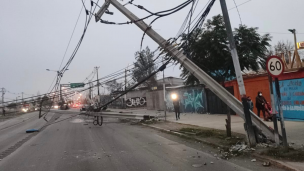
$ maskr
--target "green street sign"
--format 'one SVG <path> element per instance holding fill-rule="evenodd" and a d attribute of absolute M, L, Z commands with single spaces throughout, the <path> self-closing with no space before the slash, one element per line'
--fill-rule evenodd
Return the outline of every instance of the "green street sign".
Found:
<path fill-rule="evenodd" d="M 70 88 L 74 88 L 83 87 L 86 85 L 83 83 L 71 83 L 70 86 Z"/>

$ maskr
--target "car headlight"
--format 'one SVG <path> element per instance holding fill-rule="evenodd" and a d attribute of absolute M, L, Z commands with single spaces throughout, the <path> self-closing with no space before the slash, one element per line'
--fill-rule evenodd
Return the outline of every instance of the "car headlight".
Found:
<path fill-rule="evenodd" d="M 56 106 L 54 106 L 55 109 L 59 109 L 58 108 L 57 104 Z"/>

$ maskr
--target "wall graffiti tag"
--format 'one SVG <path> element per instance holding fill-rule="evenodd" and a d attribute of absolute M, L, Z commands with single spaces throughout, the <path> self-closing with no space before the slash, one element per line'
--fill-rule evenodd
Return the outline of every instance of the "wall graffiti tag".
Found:
<path fill-rule="evenodd" d="M 146 106 L 146 97 L 132 97 L 134 98 L 130 98 L 126 100 L 126 106 L 129 107 L 139 107 Z"/>
<path fill-rule="evenodd" d="M 193 89 L 192 92 L 192 93 L 185 92 L 184 95 L 185 99 L 184 97 L 184 108 L 189 108 L 189 107 L 194 109 L 196 111 L 194 112 L 198 112 L 201 108 L 204 108 L 202 104 L 203 100 L 202 92 L 195 93 Z"/>
<path fill-rule="evenodd" d="M 191 88 L 187 88 L 174 90 L 167 91 L 166 96 L 166 106 L 168 111 L 174 111 L 173 103 L 171 97 L 171 93 L 175 92 L 178 96 L 180 101 L 180 106 L 181 112 L 194 113 L 205 113 L 206 111 L 205 92 L 203 88 L 201 87 L 189 87 Z"/>
<path fill-rule="evenodd" d="M 283 111 L 283 115 L 285 119 L 290 120 L 298 120 L 303 121 L 304 117 L 304 80 L 302 77 L 301 79 L 283 80 L 279 81 L 281 97 L 281 103 Z M 276 95 L 276 91 L 275 91 L 274 92 L 275 101 L 277 105 L 278 103 L 278 99 Z M 276 110 L 278 111 L 278 108 L 276 104 Z M 274 82 L 273 84 L 273 88 L 275 89 Z"/>

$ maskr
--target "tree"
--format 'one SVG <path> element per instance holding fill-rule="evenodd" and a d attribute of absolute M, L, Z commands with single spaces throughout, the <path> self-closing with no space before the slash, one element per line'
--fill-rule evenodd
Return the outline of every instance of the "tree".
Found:
<path fill-rule="evenodd" d="M 235 78 L 235 72 L 232 58 L 230 52 L 229 44 L 226 32 L 225 24 L 222 15 L 217 15 L 207 21 L 203 28 L 195 30 L 191 35 L 183 34 L 183 39 L 185 42 L 181 47 L 189 58 L 204 71 L 220 83 L 223 83 L 228 80 Z M 267 49 L 270 45 L 271 38 L 269 34 L 266 34 L 262 36 L 257 32 L 258 28 L 250 28 L 244 25 L 240 25 L 239 27 L 234 29 L 234 37 L 236 46 L 238 53 L 241 70 L 251 70 L 256 71 L 261 68 L 265 68 Z M 191 73 L 181 66 L 182 68 L 182 72 L 181 76 L 186 80 L 186 84 L 197 84 L 200 82 Z"/>
<path fill-rule="evenodd" d="M 289 63 L 289 57 L 288 59 L 289 54 L 289 50 L 290 51 L 294 50 L 294 46 L 290 41 L 286 40 L 287 41 L 279 41 L 274 47 L 274 54 L 280 56 L 281 58 L 281 53 L 283 53 L 285 58 L 286 62 Z"/>
<path fill-rule="evenodd" d="M 108 86 L 107 89 L 111 93 L 115 91 L 121 90 L 123 87 L 123 83 L 119 83 L 115 80 L 111 80 L 113 81 L 110 81 L 104 84 L 107 86 Z"/>
<path fill-rule="evenodd" d="M 6 107 L 10 109 L 12 108 L 16 108 L 17 104 L 15 103 L 11 103 L 6 106 Z"/>
<path fill-rule="evenodd" d="M 146 47 L 146 49 L 139 51 L 136 52 L 135 55 L 136 62 L 134 62 L 134 66 L 135 68 L 132 73 L 133 80 L 137 82 L 138 82 L 144 79 L 149 76 L 149 75 L 155 71 L 156 71 L 157 67 L 153 61 L 154 53 L 150 51 L 149 47 Z M 150 88 L 156 84 L 156 74 L 150 78 L 142 84 Z"/>

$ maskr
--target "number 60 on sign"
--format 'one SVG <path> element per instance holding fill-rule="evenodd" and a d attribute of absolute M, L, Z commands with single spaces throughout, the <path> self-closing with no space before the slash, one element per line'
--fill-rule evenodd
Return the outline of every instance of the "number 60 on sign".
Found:
<path fill-rule="evenodd" d="M 277 56 L 272 56 L 267 59 L 266 66 L 268 73 L 274 77 L 277 77 L 281 75 L 284 71 L 284 66 L 282 60 Z"/>

